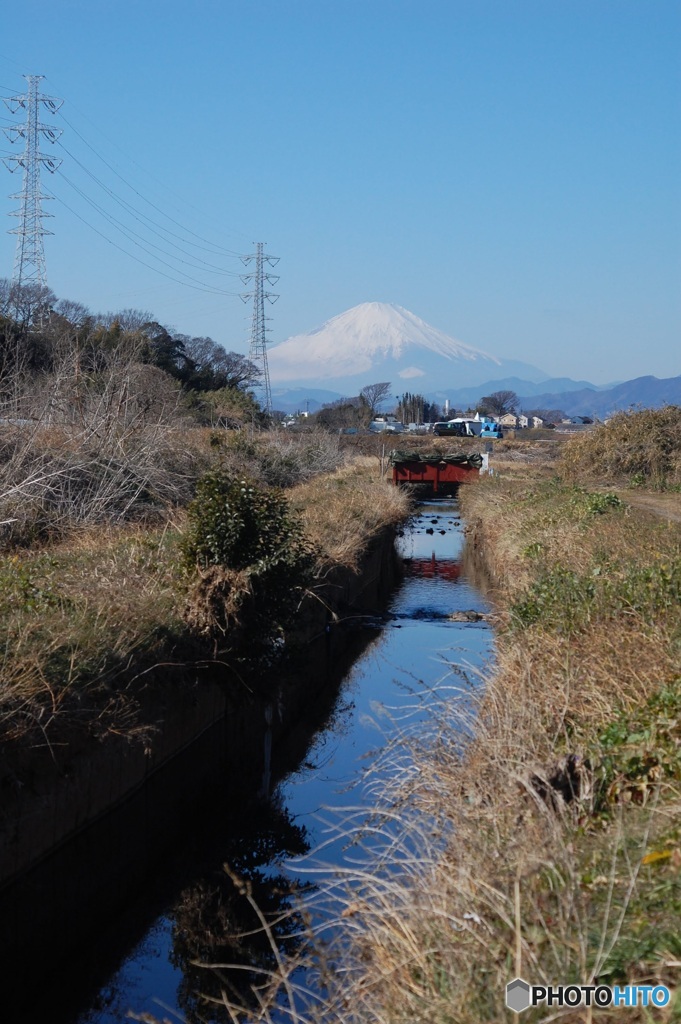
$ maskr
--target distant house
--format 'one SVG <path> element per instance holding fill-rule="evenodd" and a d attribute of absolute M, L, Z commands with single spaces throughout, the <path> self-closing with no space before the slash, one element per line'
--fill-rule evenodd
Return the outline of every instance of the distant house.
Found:
<path fill-rule="evenodd" d="M 518 427 L 522 429 L 526 429 L 529 425 L 528 417 L 523 414 L 518 416 Z"/>
<path fill-rule="evenodd" d="M 532 424 L 533 428 L 540 428 L 544 425 L 544 421 L 541 417 L 537 416 L 532 416 Z"/>
<path fill-rule="evenodd" d="M 511 428 L 515 429 L 518 425 L 518 417 L 511 413 L 507 413 L 500 417 L 498 420 L 499 425 L 506 428 Z"/>

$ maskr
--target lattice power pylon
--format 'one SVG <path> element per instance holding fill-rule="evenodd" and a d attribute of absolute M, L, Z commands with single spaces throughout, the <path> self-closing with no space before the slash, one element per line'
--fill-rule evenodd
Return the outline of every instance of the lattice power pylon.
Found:
<path fill-rule="evenodd" d="M 265 272 L 265 266 L 275 266 L 279 259 L 264 253 L 264 243 L 258 242 L 255 253 L 241 259 L 246 266 L 255 259 L 255 270 L 251 273 L 240 276 L 244 284 L 254 280 L 254 290 L 240 294 L 244 302 L 253 299 L 253 309 L 250 342 L 249 359 L 260 369 L 262 376 L 263 408 L 269 416 L 272 412 L 272 403 L 266 347 L 269 330 L 265 325 L 271 318 L 265 316 L 265 300 L 274 303 L 280 295 L 265 290 L 265 284 L 274 285 L 280 277 Z"/>
<path fill-rule="evenodd" d="M 10 198 L 21 200 L 21 208 L 9 214 L 20 218 L 19 226 L 8 233 L 17 234 L 17 241 L 12 283 L 19 286 L 32 284 L 46 287 L 46 271 L 43 238 L 47 234 L 53 234 L 43 226 L 43 218 L 52 215 L 42 211 L 42 201 L 54 197 L 41 191 L 40 170 L 43 165 L 52 173 L 57 170 L 62 161 L 39 152 L 41 135 L 54 144 L 62 133 L 60 129 L 40 123 L 39 113 L 42 104 L 53 114 L 58 111 L 63 101 L 39 93 L 39 84 L 44 76 L 30 75 L 25 77 L 28 83 L 27 94 L 5 98 L 5 102 L 12 114 L 22 107 L 26 110 L 26 123 L 3 129 L 11 144 L 23 139 L 25 144 L 23 154 L 3 159 L 11 172 L 23 168 L 23 187 L 21 192 L 13 194 Z"/>

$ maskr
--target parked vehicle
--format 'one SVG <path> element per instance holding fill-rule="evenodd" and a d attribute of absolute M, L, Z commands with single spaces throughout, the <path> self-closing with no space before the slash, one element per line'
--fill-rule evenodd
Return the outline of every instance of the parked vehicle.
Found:
<path fill-rule="evenodd" d="M 488 439 L 499 439 L 504 436 L 498 423 L 488 418 L 469 418 L 459 417 L 449 421 L 435 422 L 433 429 L 433 433 L 438 436 L 459 436 L 480 437 Z"/>
<path fill-rule="evenodd" d="M 384 416 L 378 416 L 369 423 L 369 431 L 379 433 L 387 432 L 392 433 L 400 433 L 404 431 L 404 425 L 393 416 L 389 414 Z"/>
<path fill-rule="evenodd" d="M 455 436 L 460 437 L 469 436 L 473 436 L 473 432 L 467 429 L 467 424 L 463 421 L 452 420 L 448 421 L 435 422 L 433 426 L 433 434 L 436 436 Z"/>

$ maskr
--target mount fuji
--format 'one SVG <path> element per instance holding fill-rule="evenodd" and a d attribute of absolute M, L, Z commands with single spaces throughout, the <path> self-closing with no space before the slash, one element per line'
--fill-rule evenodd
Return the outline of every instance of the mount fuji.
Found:
<path fill-rule="evenodd" d="M 502 360 L 457 340 L 432 326 L 399 305 L 368 301 L 332 318 L 308 333 L 294 336 L 268 350 L 268 363 L 273 389 L 302 387 L 321 388 L 348 395 L 357 394 L 364 385 L 383 380 L 391 381 L 394 391 L 409 390 L 424 394 L 431 391 L 480 385 L 487 381 L 513 377 L 534 382 L 545 381 L 548 375 L 535 367 L 519 361 Z"/>

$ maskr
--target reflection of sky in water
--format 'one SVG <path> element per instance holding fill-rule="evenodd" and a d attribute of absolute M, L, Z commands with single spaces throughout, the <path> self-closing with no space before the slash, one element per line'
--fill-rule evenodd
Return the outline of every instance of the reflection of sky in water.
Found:
<path fill-rule="evenodd" d="M 468 689 L 466 681 L 451 670 L 454 664 L 474 687 L 489 655 L 491 635 L 484 622 L 453 623 L 445 617 L 454 611 L 487 611 L 487 606 L 480 594 L 458 575 L 458 562 L 464 540 L 454 507 L 428 504 L 415 521 L 412 529 L 400 542 L 400 552 L 406 560 L 404 582 L 389 608 L 391 617 L 380 635 L 351 670 L 341 692 L 340 701 L 350 704 L 340 728 L 328 730 L 317 738 L 308 755 L 306 766 L 287 779 L 280 787 L 280 797 L 294 816 L 304 816 L 313 842 L 323 840 L 324 827 L 318 824 L 332 816 L 322 808 L 354 806 L 365 802 L 361 772 L 386 735 L 419 717 L 418 692 L 444 682 L 450 687 Z M 341 842 L 325 845 L 324 859 L 332 861 L 341 854 Z"/>
<path fill-rule="evenodd" d="M 323 861 L 331 864 L 342 862 L 344 841 L 328 842 L 324 822 L 333 817 L 333 809 L 364 803 L 361 771 L 394 727 L 419 714 L 415 694 L 444 680 L 451 686 L 467 685 L 449 666 L 456 665 L 474 686 L 490 652 L 491 635 L 483 622 L 453 623 L 445 617 L 454 611 L 487 611 L 483 598 L 459 573 L 458 561 L 463 543 L 456 507 L 448 503 L 427 503 L 399 543 L 400 552 L 405 559 L 405 580 L 391 604 L 385 626 L 347 675 L 329 728 L 316 738 L 302 766 L 278 787 L 277 798 L 298 825 L 304 824 L 309 831 L 312 847 L 324 841 Z M 129 1006 L 138 1013 L 148 1011 L 161 1017 L 177 1005 L 176 992 L 181 974 L 168 960 L 171 945 L 170 922 L 161 917 L 100 995 L 99 1007 L 79 1018 L 80 1024 L 112 1024 L 124 1021 Z"/>

